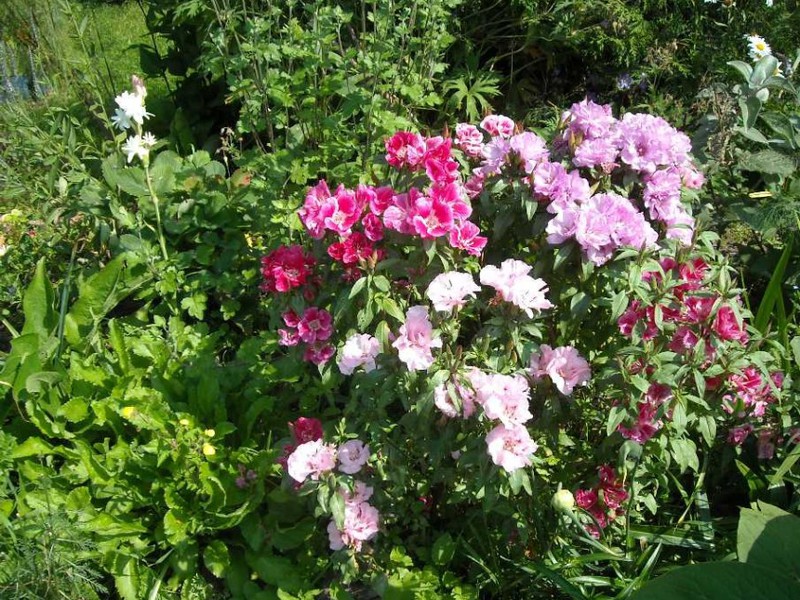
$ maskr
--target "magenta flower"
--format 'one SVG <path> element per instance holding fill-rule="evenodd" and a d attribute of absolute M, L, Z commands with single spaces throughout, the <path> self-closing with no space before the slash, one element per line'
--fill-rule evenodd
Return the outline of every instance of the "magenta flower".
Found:
<path fill-rule="evenodd" d="M 452 228 L 449 234 L 449 242 L 452 247 L 463 250 L 472 255 L 479 256 L 489 239 L 479 235 L 480 229 L 473 223 L 469 221 L 464 221 Z"/>
<path fill-rule="evenodd" d="M 387 153 L 385 157 L 387 162 L 396 169 L 400 169 L 408 167 L 414 170 L 421 165 L 427 151 L 425 139 L 421 135 L 410 132 L 401 131 L 396 133 L 390 138 L 386 140 L 385 145 Z"/>

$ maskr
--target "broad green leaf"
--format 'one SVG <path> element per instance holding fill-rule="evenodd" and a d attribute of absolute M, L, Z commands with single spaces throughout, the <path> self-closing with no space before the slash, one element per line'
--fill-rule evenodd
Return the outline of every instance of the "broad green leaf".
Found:
<path fill-rule="evenodd" d="M 776 574 L 791 579 L 795 585 L 800 585 L 800 518 L 771 505 L 759 501 L 757 510 L 742 508 L 738 528 L 737 552 L 740 561 L 772 571 Z"/>
<path fill-rule="evenodd" d="M 54 295 L 52 287 L 46 276 L 44 259 L 39 259 L 33 277 L 23 297 L 23 310 L 25 321 L 21 334 L 23 335 L 31 333 L 37 334 L 42 342 L 54 331 L 57 324 L 57 314 L 54 308 Z"/>
<path fill-rule="evenodd" d="M 632 600 L 793 600 L 800 598 L 800 585 L 788 578 L 776 576 L 775 572 L 758 566 L 733 562 L 720 562 L 687 566 L 675 570 L 646 584 L 641 590 L 632 596 Z"/>
<path fill-rule="evenodd" d="M 231 562 L 231 558 L 228 552 L 228 547 L 220 540 L 213 540 L 206 548 L 203 552 L 203 563 L 210 572 L 216 577 L 225 577 Z"/>
<path fill-rule="evenodd" d="M 452 537 L 449 533 L 445 533 L 438 538 L 434 543 L 432 548 L 431 555 L 434 563 L 441 566 L 448 564 L 453 557 L 456 549 L 456 545 Z"/>
<path fill-rule="evenodd" d="M 785 154 L 771 149 L 766 149 L 753 153 L 747 153 L 741 158 L 739 167 L 743 170 L 778 175 L 783 177 L 787 177 L 793 174 L 797 168 L 796 160 L 791 156 Z"/>

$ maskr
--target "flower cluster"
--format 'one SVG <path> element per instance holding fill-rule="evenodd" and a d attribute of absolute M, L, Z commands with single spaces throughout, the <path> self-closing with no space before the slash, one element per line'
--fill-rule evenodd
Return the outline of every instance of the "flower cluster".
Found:
<path fill-rule="evenodd" d="M 333 194 L 324 180 L 310 190 L 299 213 L 302 222 L 311 236 L 321 240 L 329 231 L 340 238 L 328 247 L 328 254 L 348 267 L 369 259 L 380 260 L 381 254 L 374 244 L 384 239 L 387 230 L 424 239 L 446 238 L 451 246 L 478 256 L 488 240 L 481 236 L 478 227 L 468 220 L 472 211 L 467 191 L 461 181 L 457 162 L 451 152 L 451 141 L 438 136 L 427 138 L 411 132 L 399 132 L 386 142 L 386 160 L 393 168 L 415 172 L 424 170 L 427 184 L 420 187 L 413 186 L 403 192 L 387 186 L 377 188 L 362 184 L 352 191 L 340 185 Z"/>
<path fill-rule="evenodd" d="M 156 144 L 156 139 L 151 133 L 142 131 L 144 120 L 153 114 L 146 112 L 145 101 L 147 93 L 143 81 L 138 77 L 134 75 L 132 79 L 133 92 L 124 91 L 114 99 L 118 107 L 111 119 L 113 124 L 122 131 L 130 129 L 134 132 L 130 135 L 121 149 L 127 156 L 127 162 L 130 163 L 136 155 L 143 161 L 148 160 L 150 149 Z"/>
<path fill-rule="evenodd" d="M 625 336 L 650 341 L 657 340 L 683 360 L 694 365 L 704 376 L 706 389 L 712 391 L 726 387 L 730 392 L 722 396 L 722 408 L 740 418 L 763 418 L 766 406 L 776 400 L 775 393 L 782 385 L 783 375 L 775 372 L 768 383 L 764 381 L 759 371 L 753 366 L 746 367 L 740 372 L 727 372 L 721 361 L 726 355 L 726 344 L 745 345 L 749 338 L 744 321 L 739 315 L 738 301 L 724 298 L 713 290 L 707 279 L 709 267 L 702 259 L 696 258 L 678 264 L 672 257 L 660 260 L 661 271 L 644 272 L 642 279 L 666 294 L 660 293 L 661 301 L 647 306 L 638 300 L 633 300 L 618 320 L 619 331 Z M 661 416 L 668 416 L 672 390 L 661 383 L 652 383 L 638 404 L 638 418 L 631 426 L 619 425 L 619 431 L 625 437 L 641 443 L 647 442 L 662 426 Z M 651 368 L 645 365 L 637 365 L 636 369 L 650 374 Z"/>
<path fill-rule="evenodd" d="M 665 120 L 651 115 L 630 113 L 617 120 L 612 114 L 611 107 L 586 100 L 575 104 L 562 115 L 562 131 L 555 137 L 551 154 L 544 140 L 533 132 L 514 133 L 514 124 L 506 117 L 495 115 L 485 118 L 479 128 L 466 124 L 457 125 L 455 144 L 469 159 L 479 162 L 466 186 L 471 197 L 477 195 L 494 176 L 520 174 L 523 181 L 530 185 L 533 198 L 546 206 L 546 211 L 554 215 L 547 225 L 548 242 L 557 245 L 573 239 L 579 243 L 588 259 L 599 266 L 609 260 L 616 249 L 627 246 L 637 249 L 654 247 L 659 235 L 646 219 L 641 206 L 653 222 L 663 223 L 667 236 L 688 244 L 693 234 L 694 220 L 681 201 L 681 188 L 699 188 L 704 179 L 691 163 L 689 137 L 670 126 Z M 634 181 L 629 198 L 610 191 L 595 191 L 589 179 L 605 178 L 631 187 L 627 182 Z M 491 136 L 487 142 L 481 129 Z"/>
<path fill-rule="evenodd" d="M 330 548 L 335 551 L 348 547 L 357 552 L 361 551 L 363 543 L 372 539 L 376 536 L 379 530 L 380 515 L 377 509 L 368 503 L 373 493 L 373 489 L 360 481 L 355 481 L 353 492 L 343 489 L 338 492 L 344 501 L 344 515 L 341 525 L 337 525 L 336 520 L 332 518 L 327 527 Z"/>
<path fill-rule="evenodd" d="M 599 481 L 597 485 L 588 489 L 578 489 L 575 493 L 575 499 L 578 506 L 589 513 L 593 517 L 593 522 L 585 526 L 587 531 L 594 537 L 599 538 L 602 530 L 624 512 L 623 503 L 628 499 L 628 495 L 613 468 L 607 464 L 598 468 Z"/>
<path fill-rule="evenodd" d="M 324 434 L 322 424 L 318 419 L 302 417 L 289 424 L 294 443 L 284 446 L 284 455 L 278 462 L 282 465 L 298 487 L 308 479 L 318 482 L 324 474 L 331 472 L 338 467 L 338 471 L 347 475 L 355 475 L 363 469 L 370 457 L 369 446 L 356 439 L 346 441 L 337 447 L 323 441 Z M 344 506 L 344 515 L 341 523 L 337 524 L 336 519 L 332 519 L 328 526 L 328 531 L 331 550 L 339 550 L 346 546 L 360 552 L 363 543 L 375 537 L 379 528 L 379 512 L 367 502 L 373 494 L 373 489 L 360 481 L 354 479 L 352 491 L 342 488 L 337 492 L 342 498 Z"/>
<path fill-rule="evenodd" d="M 335 353 L 335 349 L 328 341 L 333 333 L 332 318 L 327 310 L 309 306 L 303 313 L 302 317 L 298 316 L 292 309 L 283 313 L 282 318 L 287 328 L 278 330 L 280 344 L 284 346 L 295 346 L 302 342 L 306 345 L 302 360 L 319 365 L 326 363 Z"/>

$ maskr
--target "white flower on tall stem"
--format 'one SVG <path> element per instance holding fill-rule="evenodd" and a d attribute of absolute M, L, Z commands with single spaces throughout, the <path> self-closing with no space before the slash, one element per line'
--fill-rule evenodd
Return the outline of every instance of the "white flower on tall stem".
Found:
<path fill-rule="evenodd" d="M 148 158 L 150 149 L 155 145 L 156 139 L 154 135 L 146 131 L 143 135 L 138 135 L 130 136 L 122 147 L 122 151 L 127 155 L 127 162 L 129 163 L 133 160 L 134 156 L 138 156 L 143 161 Z"/>

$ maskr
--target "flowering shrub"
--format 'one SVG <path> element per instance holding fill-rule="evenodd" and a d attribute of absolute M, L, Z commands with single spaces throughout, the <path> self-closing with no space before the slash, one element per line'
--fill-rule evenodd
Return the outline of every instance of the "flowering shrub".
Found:
<path fill-rule="evenodd" d="M 310 189 L 298 214 L 309 241 L 277 249 L 264 258 L 264 285 L 274 316 L 288 327 L 279 331 L 283 347 L 308 344 L 296 357 L 318 365 L 330 412 L 341 417 L 337 437 L 353 431 L 365 442 L 346 442 L 337 449 L 319 438 L 288 450 L 286 475 L 298 494 L 316 493 L 319 514 L 332 515 L 329 546 L 361 557 L 340 563 L 348 577 L 373 563 L 363 542 L 369 540 L 376 557 L 419 529 L 478 512 L 522 548 L 553 539 L 559 520 L 546 519 L 549 495 L 582 526 L 572 534 L 589 545 L 635 534 L 630 522 L 678 501 L 663 472 L 704 472 L 714 449 L 743 442 L 742 426 L 776 435 L 791 418 L 780 402 L 784 377 L 747 323 L 747 313 L 709 234 L 698 232 L 688 201 L 704 181 L 691 160 L 689 139 L 658 116 L 630 113 L 616 119 L 610 108 L 585 100 L 565 111 L 551 143 L 502 116 L 490 115 L 478 125 L 458 124 L 452 138 L 400 132 L 385 141 L 389 178 L 382 186 L 333 187 L 323 180 Z M 355 453 L 357 468 L 376 478 L 374 490 L 346 476 Z M 304 337 L 300 323 L 310 319 L 316 323 Z M 418 495 L 423 509 L 403 499 Z M 562 498 L 574 489 L 575 502 Z"/>

